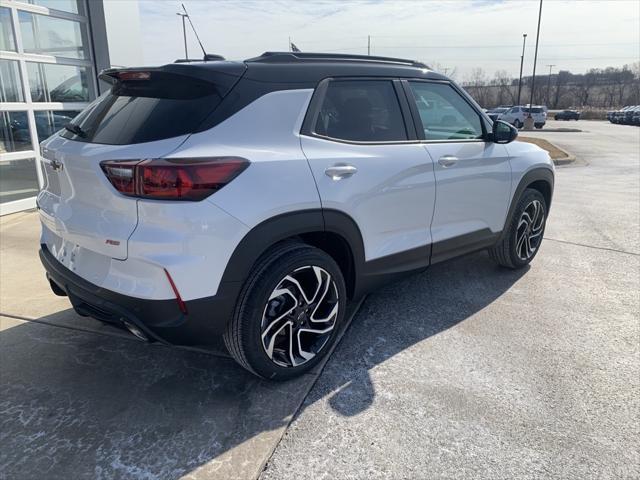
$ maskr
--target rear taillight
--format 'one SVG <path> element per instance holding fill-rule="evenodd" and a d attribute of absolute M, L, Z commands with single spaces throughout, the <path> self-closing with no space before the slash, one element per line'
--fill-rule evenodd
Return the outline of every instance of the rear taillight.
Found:
<path fill-rule="evenodd" d="M 239 157 L 215 157 L 213 158 L 189 158 L 110 161 L 104 161 L 100 164 L 102 169 L 113 186 L 122 194 L 136 197 L 163 200 L 180 200 L 199 201 L 209 196 L 230 182 L 249 166 L 249 161 Z"/>

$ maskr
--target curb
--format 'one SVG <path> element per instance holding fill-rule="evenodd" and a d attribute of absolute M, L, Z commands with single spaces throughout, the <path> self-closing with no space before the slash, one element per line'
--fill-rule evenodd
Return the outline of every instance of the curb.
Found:
<path fill-rule="evenodd" d="M 554 165 L 559 166 L 567 165 L 572 163 L 576 160 L 576 156 L 572 154 L 571 154 L 562 148 L 546 139 L 545 140 L 550 143 L 556 148 L 560 151 L 564 153 L 565 157 L 564 158 L 554 159 L 553 160 Z"/>
<path fill-rule="evenodd" d="M 578 133 L 583 132 L 583 130 L 575 128 L 565 128 L 562 127 L 558 128 L 539 129 L 529 130 L 525 130 L 523 129 L 518 131 L 528 132 L 539 133 L 549 132 L 552 133 Z"/>

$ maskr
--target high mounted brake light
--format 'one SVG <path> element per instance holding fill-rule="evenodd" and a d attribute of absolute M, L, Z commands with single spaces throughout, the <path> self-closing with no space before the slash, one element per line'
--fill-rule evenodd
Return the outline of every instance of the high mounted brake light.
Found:
<path fill-rule="evenodd" d="M 121 81 L 144 80 L 149 80 L 151 77 L 151 73 L 147 71 L 125 71 L 121 72 L 116 73 L 117 78 Z"/>
<path fill-rule="evenodd" d="M 249 166 L 249 161 L 239 157 L 213 157 L 211 158 L 192 158 L 129 160 L 110 160 L 101 162 L 101 168 L 113 186 L 122 194 L 134 197 L 161 200 L 176 200 L 199 201 L 211 195 L 230 182 Z"/>

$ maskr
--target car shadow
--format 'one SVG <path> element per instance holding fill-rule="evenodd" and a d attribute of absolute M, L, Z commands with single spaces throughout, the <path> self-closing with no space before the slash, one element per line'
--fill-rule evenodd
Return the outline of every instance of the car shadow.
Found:
<path fill-rule="evenodd" d="M 245 371 L 228 358 L 161 346 L 154 347 L 126 338 L 78 330 L 84 320 L 68 312 L 17 325 L 0 332 L 0 478 L 182 478 L 252 478 L 261 469 L 293 415 L 322 398 L 329 398 L 330 405 L 339 415 L 352 416 L 369 408 L 376 394 L 368 371 L 410 347 L 469 319 L 509 289 L 525 272 L 497 268 L 484 252 L 440 264 L 369 295 L 315 385 L 316 377 L 313 373 L 285 383 L 264 382 Z M 59 321 L 61 315 L 72 318 L 56 328 L 42 323 Z"/>

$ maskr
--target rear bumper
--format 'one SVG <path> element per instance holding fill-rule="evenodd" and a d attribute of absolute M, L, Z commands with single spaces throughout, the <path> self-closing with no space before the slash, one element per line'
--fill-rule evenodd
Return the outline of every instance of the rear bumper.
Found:
<path fill-rule="evenodd" d="M 224 332 L 225 327 L 233 312 L 240 284 L 235 282 L 221 283 L 218 293 L 214 296 L 186 301 L 187 314 L 181 313 L 176 299 L 152 300 L 133 297 L 114 292 L 91 283 L 74 273 L 59 262 L 49 251 L 45 245 L 41 245 L 40 258 L 52 287 L 57 294 L 64 292 L 78 314 L 90 317 L 125 328 L 125 322 L 136 327 L 150 340 L 169 344 L 207 347 L 208 343 L 215 344 L 214 339 Z"/>

